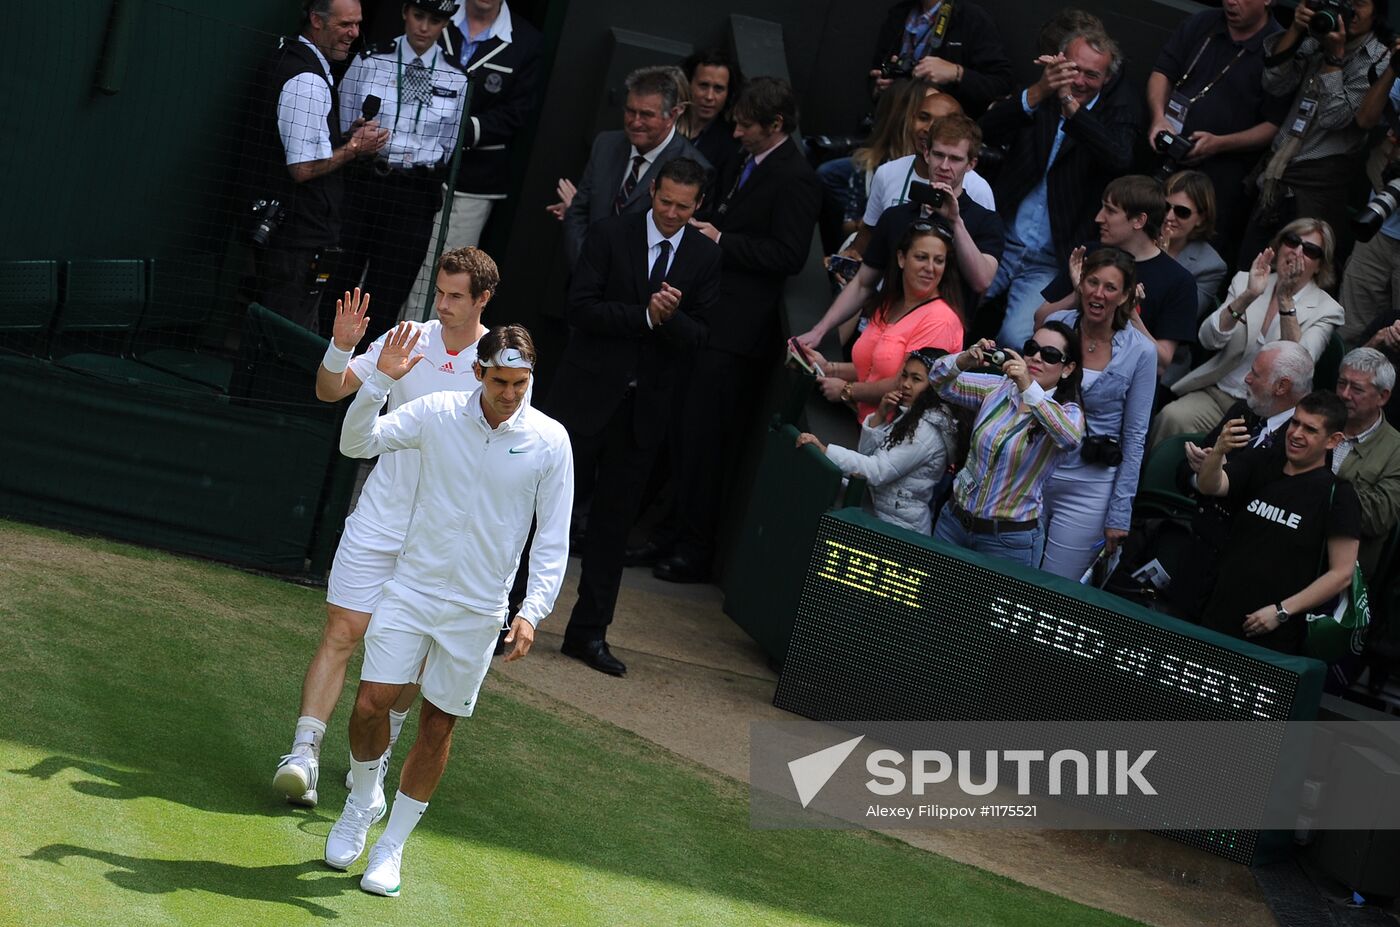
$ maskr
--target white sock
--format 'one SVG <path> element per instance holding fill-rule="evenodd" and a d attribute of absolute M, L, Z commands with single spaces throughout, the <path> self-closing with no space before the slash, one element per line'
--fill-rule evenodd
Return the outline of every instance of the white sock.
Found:
<path fill-rule="evenodd" d="M 311 716 L 300 716 L 297 722 L 294 735 L 293 752 L 297 752 L 299 747 L 306 746 L 314 756 L 319 757 L 321 743 L 327 728 L 325 722 Z"/>
<path fill-rule="evenodd" d="M 398 791 L 395 795 L 386 827 L 380 839 L 382 842 L 396 844 L 402 846 L 427 809 L 428 803 L 415 800 Z"/>
<path fill-rule="evenodd" d="M 392 709 L 389 712 L 389 750 L 391 751 L 399 736 L 410 710 L 399 712 Z"/>
<path fill-rule="evenodd" d="M 351 758 L 351 790 L 350 795 L 362 808 L 368 808 L 376 804 L 376 797 L 382 802 L 382 792 L 379 787 L 378 778 L 378 771 L 381 761 L 379 757 L 363 762 Z"/>

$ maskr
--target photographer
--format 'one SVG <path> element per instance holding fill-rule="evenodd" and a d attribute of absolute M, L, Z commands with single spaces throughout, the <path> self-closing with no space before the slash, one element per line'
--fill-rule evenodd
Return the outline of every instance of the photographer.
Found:
<path fill-rule="evenodd" d="M 1093 28 L 1072 33 L 1065 41 L 1061 53 L 1036 59 L 1044 69 L 1041 78 L 1020 93 L 995 103 L 980 120 L 987 142 L 1011 145 L 995 185 L 997 208 L 1007 226 L 1007 249 L 986 296 L 990 299 L 1006 294 L 1007 307 L 998 342 L 1015 345 L 1031 334 L 1034 311 L 1042 304 L 1041 290 L 1066 266 L 1073 247 L 1091 236 L 1103 188 L 1110 180 L 1129 171 L 1141 117 L 1137 96 L 1122 77 L 1119 47 L 1107 34 Z"/>
<path fill-rule="evenodd" d="M 318 308 L 326 274 L 340 239 L 344 193 L 341 169 L 358 158 L 375 155 L 388 141 L 389 133 L 374 121 L 355 117 L 343 135 L 330 61 L 344 61 L 359 33 L 361 14 L 359 0 L 306 0 L 301 34 L 284 40 L 260 71 L 249 119 L 247 168 L 251 175 L 250 191 L 257 207 L 254 234 L 258 302 L 311 331 L 318 331 Z"/>
<path fill-rule="evenodd" d="M 1012 70 L 992 15 L 970 0 L 903 0 L 891 8 L 878 34 L 870 75 L 874 79 L 876 94 L 884 92 L 895 78 L 910 77 L 933 84 L 956 98 L 965 112 L 975 118 L 983 113 L 991 102 L 1012 89 Z"/>
<path fill-rule="evenodd" d="M 822 319 L 798 340 L 815 349 L 827 333 L 854 316 L 874 294 L 888 263 L 894 259 L 901 239 L 916 219 L 939 215 L 952 231 L 952 252 L 962 282 L 958 305 L 971 309 L 995 273 L 1004 246 L 1003 229 L 998 215 L 974 202 L 964 189 L 964 179 L 976 164 L 975 155 L 980 147 L 980 128 L 966 116 L 956 115 L 935 121 L 929 132 L 929 144 L 924 157 L 929 168 L 930 184 L 912 184 L 910 194 L 923 197 L 883 211 L 863 255 L 861 267 L 852 281 L 842 289 Z"/>
<path fill-rule="evenodd" d="M 1346 320 L 1341 330 L 1341 337 L 1348 346 L 1356 345 L 1372 321 L 1390 309 L 1400 295 L 1396 273 L 1400 266 L 1400 211 L 1392 211 L 1369 239 L 1357 244 L 1345 268 L 1339 298 L 1346 311 Z M 1357 127 L 1369 131 L 1380 125 L 1387 109 L 1400 112 L 1400 86 L 1395 68 L 1395 55 L 1400 54 L 1400 40 L 1392 46 L 1392 54 L 1363 99 L 1356 116 Z M 1392 156 L 1383 173 L 1386 184 L 1400 176 L 1400 162 Z"/>
<path fill-rule="evenodd" d="M 1238 263 L 1243 267 L 1275 231 L 1297 216 L 1325 220 L 1338 234 L 1338 251 L 1344 254 L 1350 250 L 1349 191 L 1367 135 L 1354 121 L 1370 83 L 1369 74 L 1373 65 L 1389 54 L 1388 44 L 1375 34 L 1388 5 L 1387 0 L 1309 0 L 1296 8 L 1294 20 L 1286 30 L 1265 40 L 1264 90 L 1277 95 L 1293 94 L 1293 101 L 1257 179 L 1259 199 L 1241 242 Z"/>
<path fill-rule="evenodd" d="M 1189 153 L 1172 161 L 1201 170 L 1210 178 L 1216 192 L 1221 220 L 1218 241 L 1234 243 L 1245 220 L 1250 197 L 1245 196 L 1244 180 L 1261 151 L 1273 139 L 1288 110 L 1288 99 L 1267 94 L 1262 86 L 1265 39 L 1283 30 L 1270 14 L 1268 0 L 1233 0 L 1222 9 L 1206 9 L 1184 21 L 1165 44 L 1148 80 L 1146 97 L 1149 117 L 1148 142 L 1160 152 L 1158 140 L 1164 131 L 1190 145 Z"/>
<path fill-rule="evenodd" d="M 1063 322 L 1049 322 L 1026 341 L 1021 354 L 984 339 L 958 355 L 943 357 L 930 372 L 930 382 L 948 402 L 976 411 L 966 461 L 954 482 L 952 495 L 940 512 L 933 536 L 941 541 L 1036 568 L 1040 562 L 1044 537 L 1040 523 L 1042 492 L 1051 473 L 1079 445 L 1085 433 L 1085 416 L 1079 405 L 1079 337 Z M 1000 366 L 1000 373 L 973 372 L 986 366 Z"/>

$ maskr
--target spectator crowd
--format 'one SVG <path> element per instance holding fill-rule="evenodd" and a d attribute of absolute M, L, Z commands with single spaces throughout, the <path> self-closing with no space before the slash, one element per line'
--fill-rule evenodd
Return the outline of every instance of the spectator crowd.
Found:
<path fill-rule="evenodd" d="M 833 298 L 816 323 L 787 342 L 824 400 L 849 408 L 861 435 L 855 449 L 801 435 L 846 472 L 867 478 L 874 512 L 901 527 L 1074 580 L 1089 581 L 1134 546 L 1135 502 L 1148 477 L 1179 463 L 1171 489 L 1214 518 L 1210 548 L 1223 581 L 1194 596 L 1170 596 L 1180 616 L 1290 652 L 1301 647 L 1304 614 L 1325 610 L 1359 568 L 1369 581 L 1383 580 L 1385 543 L 1400 520 L 1400 436 L 1388 421 L 1400 343 L 1400 218 L 1368 189 L 1394 180 L 1400 94 L 1386 0 L 1309 0 L 1289 13 L 1264 0 L 1229 0 L 1184 19 L 1159 51 L 1144 86 L 1128 78 L 1120 45 L 1095 15 L 1064 8 L 1039 28 L 1034 80 L 1017 85 L 997 19 L 974 0 L 902 0 L 883 14 L 870 60 L 868 132 L 850 152 L 803 143 L 797 95 L 785 79 L 744 73 L 729 52 L 714 48 L 628 75 L 619 128 L 600 133 L 552 205 L 571 279 L 564 310 L 571 334 L 553 390 L 532 402 L 567 426 L 575 457 L 574 550 L 584 557 L 582 589 L 564 649 L 605 673 L 626 672 L 604 642 L 624 565 L 647 565 L 669 582 L 707 580 L 744 416 L 781 348 L 784 282 L 806 266 L 814 230 L 822 242 Z M 360 287 L 377 301 L 362 335 L 375 344 L 400 316 L 414 284 L 444 279 L 430 259 L 443 210 L 448 212 L 450 267 L 484 267 L 474 248 L 489 209 L 507 193 L 507 146 L 538 104 L 540 37 L 501 0 L 408 0 L 401 37 L 350 54 L 360 26 L 358 0 L 309 0 L 302 31 L 270 57 L 250 107 L 249 156 L 260 302 L 325 335 L 334 329 L 334 297 Z M 669 509 L 643 546 L 627 546 L 633 521 L 669 479 Z"/>

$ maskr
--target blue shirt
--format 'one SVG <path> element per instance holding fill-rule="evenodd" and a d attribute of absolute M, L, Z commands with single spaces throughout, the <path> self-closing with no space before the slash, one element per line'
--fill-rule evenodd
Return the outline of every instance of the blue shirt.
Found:
<path fill-rule="evenodd" d="M 1157 355 L 1155 345 L 1131 324 L 1113 334 L 1112 357 L 1093 384 L 1082 390 L 1080 404 L 1086 419 L 1086 434 L 1118 437 L 1123 459 L 1117 470 L 1104 527 L 1128 531 L 1145 447 L 1157 382 Z M 1076 469 L 1099 466 L 1084 463 L 1081 456 L 1069 454 L 1060 467 L 1060 474 L 1074 479 Z M 1049 318 L 1073 326 L 1078 317 L 1078 310 L 1065 310 L 1054 314 Z"/>
<path fill-rule="evenodd" d="M 1019 207 L 1012 228 L 1012 236 L 1024 245 L 1027 251 L 1053 252 L 1053 243 L 1048 211 L 1048 173 L 1056 158 L 1063 142 L 1065 133 L 1065 120 L 1062 115 L 1059 121 L 1044 173 L 1037 184 L 1025 197 Z M 1033 115 L 1033 110 L 1028 104 L 1028 90 L 1021 93 L 1021 104 L 1027 116 Z M 1099 99 L 1097 94 L 1084 108 L 1092 109 Z"/>
<path fill-rule="evenodd" d="M 1400 241 L 1400 210 L 1396 211 L 1381 225 L 1380 232 L 1390 238 Z M 1400 79 L 1393 83 L 1389 93 L 1390 105 L 1400 110 Z"/>

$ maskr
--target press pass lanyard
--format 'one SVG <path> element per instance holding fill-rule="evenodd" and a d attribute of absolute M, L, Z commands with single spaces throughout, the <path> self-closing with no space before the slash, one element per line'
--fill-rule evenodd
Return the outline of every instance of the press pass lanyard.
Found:
<path fill-rule="evenodd" d="M 1234 57 L 1224 67 L 1221 71 L 1193 96 L 1187 98 L 1180 89 L 1189 79 L 1195 67 L 1215 36 L 1207 37 L 1194 56 L 1185 72 L 1177 82 L 1168 104 L 1166 114 L 1170 120 L 1180 123 L 1174 131 L 1182 132 L 1188 109 L 1210 91 L 1244 55 L 1247 49 L 1242 46 Z"/>
<path fill-rule="evenodd" d="M 908 201 L 912 180 L 919 155 L 916 153 L 910 163 L 909 168 L 903 183 L 898 201 L 895 205 L 901 205 Z"/>
<path fill-rule="evenodd" d="M 396 131 L 402 107 L 402 85 L 404 66 L 402 59 L 402 43 L 400 43 L 396 50 L 397 77 L 396 84 L 396 105 L 394 123 L 394 128 Z M 428 67 L 428 79 L 430 87 L 439 54 L 438 50 L 434 47 L 434 56 Z M 417 133 L 425 100 L 420 99 L 415 115 L 413 130 Z M 431 89 L 428 95 L 431 96 Z"/>

